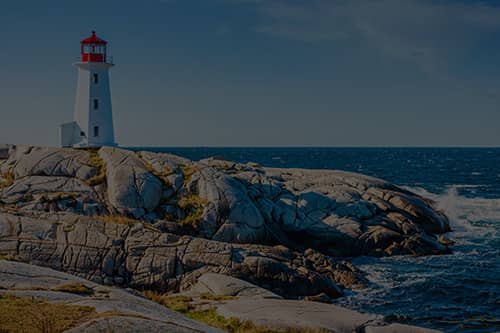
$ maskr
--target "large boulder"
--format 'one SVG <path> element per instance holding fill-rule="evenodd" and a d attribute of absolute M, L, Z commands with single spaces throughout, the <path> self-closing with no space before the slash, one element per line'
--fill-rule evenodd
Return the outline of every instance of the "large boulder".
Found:
<path fill-rule="evenodd" d="M 207 273 L 199 277 L 196 284 L 186 292 L 182 293 L 186 295 L 200 295 L 209 294 L 215 296 L 244 297 L 247 298 L 274 298 L 281 299 L 282 297 L 262 288 L 243 280 L 238 279 L 226 275 L 213 273 Z"/>
<path fill-rule="evenodd" d="M 203 220 L 200 224 L 200 230 L 204 236 L 212 239 L 226 242 L 247 243 L 261 243 L 265 241 L 266 237 L 265 221 L 260 211 L 252 201 L 245 186 L 239 182 L 234 178 L 209 167 L 201 167 L 187 186 L 203 198 L 206 199 L 208 203 L 203 216 Z"/>
<path fill-rule="evenodd" d="M 433 203 L 417 195 L 375 178 L 342 171 L 262 168 L 254 165 L 244 165 L 210 159 L 199 163 L 204 166 L 192 183 L 196 184 L 194 190 L 208 200 L 209 204 L 200 227 L 205 237 L 231 242 L 280 243 L 301 250 L 311 247 L 336 256 L 352 256 L 365 254 L 378 256 L 391 254 L 391 248 L 399 244 L 398 252 L 402 254 L 415 254 L 416 238 L 436 238 L 432 235 L 450 231 L 449 222 L 445 215 L 432 207 Z M 420 243 L 418 254 L 447 253 L 447 249 L 436 242 Z"/>
<path fill-rule="evenodd" d="M 106 171 L 108 191 L 108 198 L 111 205 L 120 213 L 129 213 L 137 217 L 141 217 L 157 208 L 161 198 L 163 187 L 161 181 L 150 172 L 144 162 L 133 152 L 114 148 L 104 147 L 99 150 L 99 155 L 104 161 L 106 165 Z"/>
<path fill-rule="evenodd" d="M 28 176 L 74 177 L 79 179 L 86 180 L 96 175 L 98 171 L 92 164 L 89 152 L 85 150 L 81 150 L 62 148 L 36 147 L 19 145 L 11 147 L 11 151 L 7 160 L 0 169 L 0 173 L 13 172 L 16 178 L 20 178 Z"/>

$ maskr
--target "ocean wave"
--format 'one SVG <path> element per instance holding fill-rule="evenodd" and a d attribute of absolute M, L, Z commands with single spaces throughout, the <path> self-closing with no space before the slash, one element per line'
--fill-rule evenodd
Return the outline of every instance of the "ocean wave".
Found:
<path fill-rule="evenodd" d="M 407 189 L 419 195 L 433 200 L 436 204 L 436 208 L 445 212 L 449 219 L 455 233 L 479 232 L 481 228 L 484 232 L 497 232 L 500 225 L 500 199 L 496 198 L 485 198 L 477 197 L 471 198 L 460 195 L 457 189 L 467 187 L 475 187 L 476 185 L 459 184 L 450 186 L 442 193 L 439 194 L 433 193 L 421 187 L 404 187 Z"/>

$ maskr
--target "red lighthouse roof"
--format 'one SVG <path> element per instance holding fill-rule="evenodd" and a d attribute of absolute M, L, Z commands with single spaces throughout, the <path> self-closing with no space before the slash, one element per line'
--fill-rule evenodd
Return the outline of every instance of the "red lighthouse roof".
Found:
<path fill-rule="evenodd" d="M 81 62 L 97 62 L 106 63 L 107 59 L 107 42 L 97 37 L 95 31 L 92 31 L 92 36 L 81 41 Z"/>
<path fill-rule="evenodd" d="M 93 44 L 106 45 L 107 43 L 106 41 L 96 36 L 96 32 L 94 31 L 92 31 L 92 36 L 85 39 L 81 41 L 81 44 Z"/>

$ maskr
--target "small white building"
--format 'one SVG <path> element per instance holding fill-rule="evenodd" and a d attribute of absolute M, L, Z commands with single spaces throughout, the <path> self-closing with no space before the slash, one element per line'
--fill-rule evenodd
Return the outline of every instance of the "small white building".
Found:
<path fill-rule="evenodd" d="M 107 54 L 107 42 L 97 37 L 95 31 L 92 31 L 92 36 L 81 41 L 81 54 L 80 61 L 74 64 L 78 69 L 78 82 L 75 107 L 74 121 L 60 125 L 60 138 L 62 147 L 89 147 L 116 146 L 114 135 L 112 108 L 109 75 L 109 69 L 114 66 L 111 59 Z"/>

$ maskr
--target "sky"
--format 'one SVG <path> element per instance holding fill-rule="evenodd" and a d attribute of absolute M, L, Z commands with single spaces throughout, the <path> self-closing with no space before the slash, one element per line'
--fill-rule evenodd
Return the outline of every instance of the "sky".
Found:
<path fill-rule="evenodd" d="M 0 143 L 59 145 L 58 125 L 72 120 L 78 71 L 71 65 L 78 59 L 80 40 L 89 36 L 92 29 L 107 40 L 116 65 L 111 71 L 111 84 L 117 143 L 126 146 L 500 146 L 500 1 L 398 0 L 74 0 L 18 0 L 0 2 Z"/>

